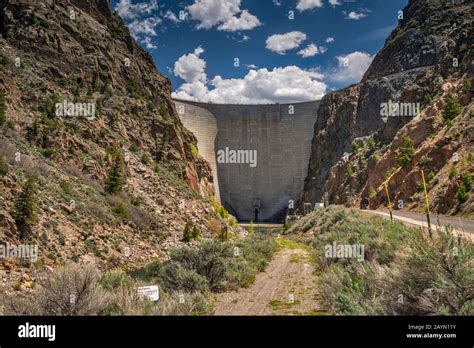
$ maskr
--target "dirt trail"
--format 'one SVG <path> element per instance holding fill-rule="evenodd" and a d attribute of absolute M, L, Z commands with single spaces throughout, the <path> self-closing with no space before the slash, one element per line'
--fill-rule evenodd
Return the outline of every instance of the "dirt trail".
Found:
<path fill-rule="evenodd" d="M 256 275 L 256 281 L 249 288 L 217 295 L 214 307 L 216 315 L 315 315 L 322 314 L 317 298 L 316 285 L 316 278 L 314 274 L 314 266 L 311 262 L 310 250 L 293 246 L 290 248 L 286 247 L 275 255 L 265 271 Z"/>

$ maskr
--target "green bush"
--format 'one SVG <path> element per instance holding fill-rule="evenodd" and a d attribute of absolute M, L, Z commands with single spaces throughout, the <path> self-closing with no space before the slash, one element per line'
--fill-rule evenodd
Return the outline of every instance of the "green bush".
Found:
<path fill-rule="evenodd" d="M 428 163 L 432 162 L 432 158 L 424 155 L 420 159 L 420 165 L 423 166 L 427 165 Z"/>
<path fill-rule="evenodd" d="M 398 155 L 396 157 L 397 163 L 403 167 L 411 163 L 413 156 L 415 152 L 414 144 L 413 140 L 410 137 L 406 136 L 402 139 L 402 146 L 400 147 Z"/>
<path fill-rule="evenodd" d="M 452 165 L 449 172 L 448 177 L 449 175 L 449 179 L 451 179 L 455 178 L 458 174 L 458 173 L 457 169 L 455 165 Z"/>
<path fill-rule="evenodd" d="M 457 98 L 450 93 L 448 93 L 444 99 L 444 101 L 443 118 L 445 122 L 452 121 L 455 117 L 459 115 L 461 111 L 461 107 Z"/>
<path fill-rule="evenodd" d="M 112 206 L 112 212 L 117 215 L 120 219 L 125 220 L 129 217 L 129 213 L 127 209 L 123 203 L 121 202 L 119 202 Z"/>

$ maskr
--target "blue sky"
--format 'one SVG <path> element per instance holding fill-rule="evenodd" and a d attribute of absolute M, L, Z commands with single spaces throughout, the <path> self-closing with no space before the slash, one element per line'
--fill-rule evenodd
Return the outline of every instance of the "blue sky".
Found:
<path fill-rule="evenodd" d="M 405 7 L 409 0 L 190 0 L 176 1 L 154 0 L 113 0 L 112 5 L 123 19 L 138 42 L 151 53 L 159 70 L 171 78 L 175 97 L 186 99 L 227 103 L 252 103 L 297 102 L 318 99 L 332 90 L 339 89 L 359 81 L 373 57 L 382 47 L 387 37 L 397 24 L 398 11 Z"/>

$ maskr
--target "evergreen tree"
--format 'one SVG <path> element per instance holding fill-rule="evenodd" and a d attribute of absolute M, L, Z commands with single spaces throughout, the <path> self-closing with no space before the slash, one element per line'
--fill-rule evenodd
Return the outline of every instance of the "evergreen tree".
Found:
<path fill-rule="evenodd" d="M 108 193 L 113 194 L 121 192 L 125 183 L 125 177 L 123 160 L 120 154 L 116 153 L 114 156 L 114 161 L 112 166 L 108 174 L 105 185 L 105 191 Z"/>
<path fill-rule="evenodd" d="M 193 239 L 197 239 L 199 237 L 200 233 L 200 232 L 197 226 L 193 226 L 192 231 L 192 237 Z"/>
<path fill-rule="evenodd" d="M 14 209 L 12 215 L 16 223 L 18 229 L 20 233 L 20 238 L 23 239 L 29 236 L 32 227 L 37 221 L 36 208 L 37 182 L 37 178 L 33 175 L 29 175 L 23 185 L 20 193 L 16 198 L 14 205 Z"/>
<path fill-rule="evenodd" d="M 461 111 L 461 107 L 457 98 L 451 94 L 450 93 L 444 98 L 445 103 L 443 113 L 443 118 L 446 122 L 449 121 L 453 120 Z"/>
<path fill-rule="evenodd" d="M 3 158 L 4 157 L 0 155 L 0 175 L 4 175 L 8 173 L 8 165 Z"/>
<path fill-rule="evenodd" d="M 183 232 L 183 236 L 182 241 L 186 242 L 190 242 L 193 237 L 193 231 L 191 230 L 191 226 L 187 223 L 185 227 Z"/>
<path fill-rule="evenodd" d="M 1 90 L 0 93 L 0 128 L 5 123 L 6 119 L 5 113 L 6 109 L 6 103 L 4 94 Z"/>

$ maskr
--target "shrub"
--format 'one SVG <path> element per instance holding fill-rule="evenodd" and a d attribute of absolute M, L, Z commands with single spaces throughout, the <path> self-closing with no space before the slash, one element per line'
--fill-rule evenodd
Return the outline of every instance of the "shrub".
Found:
<path fill-rule="evenodd" d="M 64 193 L 68 194 L 68 195 L 72 194 L 72 187 L 71 183 L 65 180 L 61 180 L 59 184 Z"/>
<path fill-rule="evenodd" d="M 68 266 L 61 268 L 48 277 L 38 281 L 36 295 L 30 298 L 30 303 L 24 314 L 35 315 L 94 315 L 99 314 L 105 309 L 107 302 L 107 297 L 105 293 L 101 288 L 99 284 L 99 278 L 97 270 L 92 265 L 86 265 L 81 267 L 73 266 Z M 25 312 L 25 308 L 18 311 Z"/>
<path fill-rule="evenodd" d="M 200 157 L 197 147 L 193 144 L 192 143 L 190 144 L 189 145 L 191 152 L 192 156 L 196 159 L 200 158 Z"/>
<path fill-rule="evenodd" d="M 463 92 L 465 93 L 469 93 L 471 91 L 472 83 L 470 79 L 466 79 L 463 86 Z"/>
<path fill-rule="evenodd" d="M 461 204 L 467 201 L 469 197 L 469 194 L 467 189 L 463 182 L 461 184 L 456 194 L 456 198 L 459 204 Z"/>
<path fill-rule="evenodd" d="M 141 156 L 141 163 L 145 165 L 146 165 L 150 164 L 151 160 L 149 156 L 145 153 Z"/>
<path fill-rule="evenodd" d="M 25 238 L 29 236 L 31 230 L 31 226 L 37 222 L 36 206 L 37 200 L 37 180 L 36 176 L 32 175 L 28 175 L 28 176 L 23 184 L 21 191 L 18 195 L 15 201 L 13 210 L 12 215 L 16 223 L 18 229 L 20 233 L 20 238 Z"/>
<path fill-rule="evenodd" d="M 106 193 L 112 194 L 122 192 L 125 181 L 125 177 L 123 161 L 122 156 L 117 152 L 114 158 L 113 164 L 108 174 L 105 185 L 105 189 Z"/>
<path fill-rule="evenodd" d="M 220 233 L 221 229 L 221 224 L 219 220 L 215 219 L 210 219 L 208 222 L 208 227 L 211 233 L 215 235 L 217 235 Z"/>
<path fill-rule="evenodd" d="M 402 146 L 400 147 L 398 155 L 396 157 L 397 163 L 403 167 L 411 163 L 413 156 L 414 152 L 415 154 L 414 144 L 413 140 L 409 137 L 407 136 L 402 139 Z"/>
<path fill-rule="evenodd" d="M 424 155 L 424 156 L 421 157 L 419 162 L 421 166 L 424 166 L 431 162 L 432 162 L 432 158 L 429 157 Z"/>
<path fill-rule="evenodd" d="M 371 186 L 370 185 L 368 192 L 370 202 L 371 201 L 376 198 L 377 194 L 376 190 Z"/>
<path fill-rule="evenodd" d="M 472 187 L 472 175 L 468 172 L 464 174 L 463 173 L 462 179 L 462 183 L 468 192 L 469 191 L 470 191 Z"/>
<path fill-rule="evenodd" d="M 120 219 L 125 220 L 127 219 L 129 215 L 127 210 L 125 206 L 122 202 L 118 202 L 112 206 L 112 212 L 117 215 Z"/>
<path fill-rule="evenodd" d="M 6 175 L 8 172 L 8 165 L 3 158 L 4 157 L 0 155 L 0 175 Z"/>
<path fill-rule="evenodd" d="M 159 278 L 164 289 L 170 291 L 181 291 L 193 293 L 198 292 L 202 293 L 208 290 L 208 286 L 206 277 L 198 273 L 192 269 L 186 269 L 180 264 L 175 262 L 165 263 L 162 269 Z"/>
<path fill-rule="evenodd" d="M 458 174 L 457 169 L 455 165 L 452 165 L 449 172 L 449 179 L 451 179 L 455 178 Z"/>
<path fill-rule="evenodd" d="M 457 98 L 450 93 L 448 93 L 444 99 L 444 101 L 443 118 L 445 122 L 452 121 L 461 111 L 461 107 Z"/>

